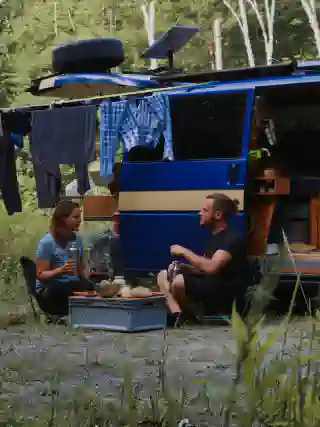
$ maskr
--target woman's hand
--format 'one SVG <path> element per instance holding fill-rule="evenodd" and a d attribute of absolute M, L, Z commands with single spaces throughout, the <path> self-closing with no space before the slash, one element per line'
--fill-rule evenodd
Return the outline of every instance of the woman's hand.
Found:
<path fill-rule="evenodd" d="M 60 272 L 60 274 L 66 274 L 75 275 L 76 273 L 76 265 L 72 260 L 68 260 L 63 266 L 59 268 Z"/>
<path fill-rule="evenodd" d="M 71 275 L 75 275 L 76 273 L 76 267 L 72 260 L 67 261 L 63 266 L 56 268 L 52 269 L 50 261 L 46 260 L 41 260 L 39 259 L 36 261 L 37 277 L 40 281 L 48 281 L 54 279 L 59 276 L 63 274 Z"/>

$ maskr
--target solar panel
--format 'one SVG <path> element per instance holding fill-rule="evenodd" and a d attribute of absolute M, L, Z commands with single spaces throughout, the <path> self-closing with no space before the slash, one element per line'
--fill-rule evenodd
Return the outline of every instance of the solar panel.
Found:
<path fill-rule="evenodd" d="M 175 26 L 165 33 L 142 54 L 141 57 L 151 59 L 163 59 L 170 58 L 173 54 L 177 52 L 185 46 L 189 41 L 200 29 L 197 27 Z"/>

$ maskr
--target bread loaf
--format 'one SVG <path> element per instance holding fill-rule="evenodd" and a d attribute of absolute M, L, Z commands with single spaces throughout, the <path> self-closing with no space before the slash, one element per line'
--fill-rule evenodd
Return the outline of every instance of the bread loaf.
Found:
<path fill-rule="evenodd" d="M 147 298 L 152 296 L 152 291 L 145 287 L 139 286 L 137 287 L 132 289 L 131 291 L 132 297 L 139 298 Z"/>

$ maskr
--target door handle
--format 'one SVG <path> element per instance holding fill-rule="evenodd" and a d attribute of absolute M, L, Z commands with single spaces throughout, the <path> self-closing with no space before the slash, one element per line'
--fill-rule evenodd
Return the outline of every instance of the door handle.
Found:
<path fill-rule="evenodd" d="M 239 163 L 234 163 L 230 165 L 229 164 L 228 180 L 228 184 L 230 185 L 236 185 L 239 179 L 240 165 Z"/>

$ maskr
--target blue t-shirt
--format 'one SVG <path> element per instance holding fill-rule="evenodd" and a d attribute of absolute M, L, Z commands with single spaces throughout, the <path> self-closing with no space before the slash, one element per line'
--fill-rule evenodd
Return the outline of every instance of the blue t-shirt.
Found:
<path fill-rule="evenodd" d="M 56 242 L 51 233 L 48 233 L 39 241 L 36 253 L 36 259 L 40 260 L 44 260 L 49 261 L 52 269 L 58 268 L 64 265 L 68 260 L 69 256 L 68 249 L 69 245 L 63 248 Z M 55 276 L 55 280 L 64 282 L 72 280 L 79 280 L 79 277 L 76 275 L 72 275 L 64 274 L 56 277 Z M 77 233 L 76 236 L 76 245 L 79 252 L 80 260 L 83 256 L 83 246 L 81 238 Z M 42 284 L 38 279 L 36 288 L 37 290 L 42 289 Z"/>

